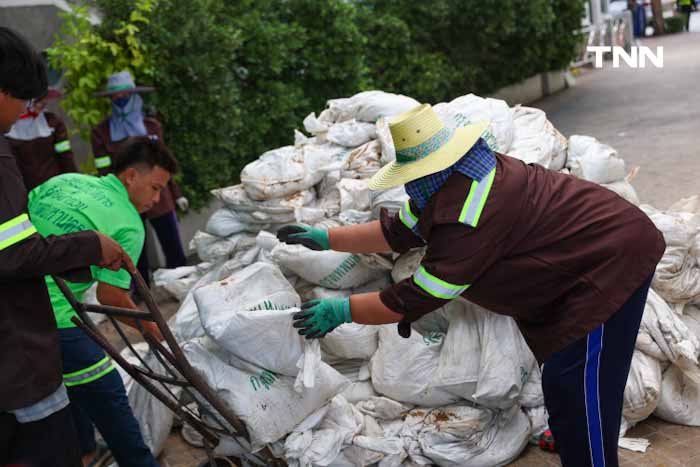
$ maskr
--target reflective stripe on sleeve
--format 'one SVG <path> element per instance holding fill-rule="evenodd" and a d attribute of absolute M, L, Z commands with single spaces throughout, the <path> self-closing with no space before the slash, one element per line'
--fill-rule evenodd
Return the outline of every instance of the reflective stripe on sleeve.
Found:
<path fill-rule="evenodd" d="M 96 157 L 95 160 L 95 164 L 96 168 L 101 169 L 106 168 L 111 166 L 112 162 L 111 157 L 109 156 L 102 156 L 100 157 Z"/>
<path fill-rule="evenodd" d="M 438 298 L 449 300 L 456 298 L 469 288 L 470 284 L 460 285 L 452 284 L 437 277 L 431 274 L 421 265 L 418 270 L 413 276 L 413 280 L 418 286 L 431 295 Z"/>
<path fill-rule="evenodd" d="M 0 251 L 1 251 L 23 240 L 37 232 L 30 220 L 27 214 L 22 214 L 0 225 Z"/>
<path fill-rule="evenodd" d="M 61 153 L 66 152 L 71 150 L 71 145 L 69 140 L 64 140 L 54 145 L 54 148 L 57 153 Z"/>
<path fill-rule="evenodd" d="M 418 221 L 417 217 L 413 214 L 411 210 L 409 201 L 406 201 L 402 207 L 399 213 L 399 217 L 403 224 L 409 229 L 413 230 L 416 225 Z"/>
<path fill-rule="evenodd" d="M 496 173 L 495 167 L 490 173 L 479 182 L 473 181 L 470 190 L 459 217 L 459 222 L 475 227 L 477 226 L 485 204 L 490 192 Z"/>

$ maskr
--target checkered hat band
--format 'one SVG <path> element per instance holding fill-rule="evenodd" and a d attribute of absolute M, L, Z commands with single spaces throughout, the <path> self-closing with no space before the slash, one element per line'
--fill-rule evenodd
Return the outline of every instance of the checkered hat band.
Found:
<path fill-rule="evenodd" d="M 400 163 L 408 163 L 417 161 L 433 153 L 442 146 L 452 137 L 454 130 L 448 127 L 444 127 L 421 144 L 411 147 L 397 150 L 396 155 L 396 161 Z"/>

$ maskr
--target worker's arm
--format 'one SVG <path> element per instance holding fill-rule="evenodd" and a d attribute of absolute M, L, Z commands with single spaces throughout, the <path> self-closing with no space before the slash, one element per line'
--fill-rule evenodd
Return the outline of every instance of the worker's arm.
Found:
<path fill-rule="evenodd" d="M 103 124 L 101 124 L 91 130 L 91 142 L 95 166 L 99 175 L 102 176 L 110 173 L 112 164 L 111 155 L 108 151 L 106 141 L 104 141 L 104 136 L 101 130 Z"/>
<path fill-rule="evenodd" d="M 116 243 L 94 232 L 81 232 L 59 236 L 49 236 L 45 238 L 38 234 L 29 217 L 27 205 L 26 190 L 13 158 L 0 154 L 0 229 L 0 280 L 11 280 L 42 277 L 48 275 L 60 275 L 93 265 L 111 268 L 119 268 L 126 254 Z"/>
<path fill-rule="evenodd" d="M 395 323 L 399 322 L 403 318 L 402 314 L 394 312 L 383 304 L 380 298 L 380 292 L 371 292 L 373 293 L 357 294 L 350 296 L 350 305 L 352 321 L 359 324 L 372 325 L 377 325 Z"/>
<path fill-rule="evenodd" d="M 129 291 L 103 282 L 98 282 L 97 293 L 97 298 L 100 303 L 104 305 L 111 306 L 133 310 L 138 310 L 138 306 L 130 299 Z M 141 321 L 142 327 L 159 341 L 164 340 L 156 324 L 150 321 Z M 134 328 L 138 329 L 135 319 L 118 317 L 117 320 Z"/>
<path fill-rule="evenodd" d="M 49 114 L 50 118 L 50 124 L 54 129 L 53 137 L 54 139 L 54 149 L 57 159 L 57 161 L 61 169 L 61 173 L 73 173 L 79 171 L 75 160 L 67 130 L 64 122 L 56 116 Z"/>
<path fill-rule="evenodd" d="M 402 253 L 410 249 L 423 246 L 424 242 L 417 233 L 417 216 L 413 214 L 416 210 L 412 203 L 407 202 L 401 210 L 392 216 L 384 208 L 381 213 L 381 220 L 362 224 L 333 228 L 329 230 L 319 229 L 295 224 L 283 227 L 278 233 L 278 238 L 284 242 L 294 244 L 301 244 L 315 250 L 331 250 L 355 253 L 380 253 L 394 251 Z"/>
<path fill-rule="evenodd" d="M 293 314 L 294 326 L 299 330 L 299 334 L 308 338 L 322 338 L 342 324 L 352 322 L 362 324 L 375 325 L 399 322 L 403 319 L 403 315 L 394 312 L 382 304 L 378 294 L 374 293 L 360 294 L 347 297 L 312 300 L 303 304 L 301 311 Z"/>

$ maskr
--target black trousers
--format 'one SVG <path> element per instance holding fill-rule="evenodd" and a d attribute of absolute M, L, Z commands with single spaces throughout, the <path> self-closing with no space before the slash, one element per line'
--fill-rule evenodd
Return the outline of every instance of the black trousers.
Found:
<path fill-rule="evenodd" d="M 70 405 L 42 420 L 22 424 L 18 422 L 13 414 L 7 413 L 0 413 L 0 467 L 82 467 L 78 438 L 72 417 Z"/>
<path fill-rule="evenodd" d="M 607 322 L 603 323 L 585 337 L 556 353 L 546 361 L 543 368 L 542 383 L 546 407 L 549 414 L 549 426 L 564 467 L 618 467 L 618 442 L 624 394 L 638 331 L 645 306 L 648 291 L 651 281 L 651 276 Z"/>

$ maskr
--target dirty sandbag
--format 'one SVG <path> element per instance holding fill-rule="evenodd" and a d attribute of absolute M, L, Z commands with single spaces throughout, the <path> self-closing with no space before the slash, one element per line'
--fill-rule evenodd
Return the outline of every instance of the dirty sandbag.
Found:
<path fill-rule="evenodd" d="M 418 436 L 424 455 L 441 467 L 461 467 L 467 465 L 475 467 L 489 467 L 508 464 L 517 458 L 527 445 L 531 429 L 528 417 L 516 405 L 507 410 L 495 410 L 465 405 L 455 405 L 432 410 L 425 421 L 425 425 Z"/>
<path fill-rule="evenodd" d="M 235 211 L 244 212 L 253 212 L 257 211 L 272 214 L 280 214 L 293 212 L 295 209 L 313 204 L 316 198 L 315 190 L 311 189 L 297 192 L 285 197 L 259 201 L 251 199 L 246 192 L 242 184 L 211 190 L 211 193 L 218 199 L 224 203 L 225 207 Z"/>
<path fill-rule="evenodd" d="M 221 272 L 229 262 L 212 266 L 207 271 L 190 289 L 181 304 L 176 314 L 172 316 L 168 322 L 169 327 L 172 329 L 175 337 L 178 342 L 184 342 L 191 339 L 204 336 L 206 334 L 202 326 L 197 307 L 193 293 L 196 289 L 214 282 L 220 279 Z"/>
<path fill-rule="evenodd" d="M 535 359 L 512 318 L 490 312 L 463 299 L 456 299 L 444 307 L 449 320 L 446 339 L 440 357 L 440 365 L 438 373 L 438 381 L 448 392 L 486 407 L 504 409 L 517 404 L 518 400 L 531 372 L 537 368 Z"/>
<path fill-rule="evenodd" d="M 272 251 L 272 257 L 274 261 L 309 282 L 330 289 L 348 289 L 361 286 L 379 278 L 384 275 L 384 271 L 370 268 L 362 262 L 359 255 L 329 250 L 323 251 L 311 250 L 303 246 L 280 243 Z"/>
<path fill-rule="evenodd" d="M 440 353 L 438 370 L 436 376 L 439 385 L 444 386 L 446 390 L 464 398 L 471 399 L 476 390 L 482 349 L 476 312 L 470 304 L 463 300 L 453 300 L 444 306 L 445 314 L 449 322 L 443 346 Z"/>
<path fill-rule="evenodd" d="M 652 288 L 671 304 L 684 304 L 695 301 L 700 300 L 700 267 L 697 260 L 694 246 L 697 241 L 700 222 L 700 217 L 696 212 L 675 211 L 671 210 L 661 211 L 647 205 L 639 206 L 650 218 L 663 235 L 667 246 L 657 267 L 652 283 Z"/>
<path fill-rule="evenodd" d="M 474 398 L 477 403 L 489 407 L 506 408 L 516 403 L 531 371 L 535 368 L 537 364 L 534 356 L 526 343 L 513 318 L 490 312 L 480 307 L 476 307 L 482 312 L 483 324 L 480 330 L 481 354 L 479 369 L 479 378 Z"/>
<path fill-rule="evenodd" d="M 405 403 L 409 403 L 426 407 L 434 407 L 459 401 L 459 397 L 451 394 L 436 385 L 436 377 L 438 368 L 440 351 L 442 347 L 444 335 L 435 332 L 422 337 L 419 333 L 412 333 L 409 339 L 404 338 L 398 335 L 395 325 L 380 326 L 378 348 L 371 360 L 371 373 L 373 386 L 377 392 L 391 399 Z"/>
<path fill-rule="evenodd" d="M 374 140 L 352 150 L 344 161 L 341 167 L 341 176 L 345 178 L 368 178 L 374 175 L 382 166 L 381 157 L 381 147 L 379 142 Z"/>
<path fill-rule="evenodd" d="M 395 263 L 392 272 L 392 279 L 397 283 L 412 276 L 418 269 L 427 249 L 425 248 L 417 248 L 401 254 Z"/>
<path fill-rule="evenodd" d="M 549 418 L 547 410 L 544 404 L 537 407 L 527 408 L 522 409 L 529 419 L 531 427 L 531 431 L 529 440 L 530 444 L 538 445 L 540 436 L 548 429 L 548 422 Z"/>
<path fill-rule="evenodd" d="M 523 387 L 517 401 L 518 404 L 524 408 L 532 408 L 542 406 L 544 403 L 544 398 L 542 386 L 542 373 L 539 366 L 535 365 L 530 373 L 527 381 Z"/>
<path fill-rule="evenodd" d="M 435 111 L 444 121 L 452 126 L 461 126 L 482 121 L 490 121 L 488 128 L 483 136 L 493 150 L 506 154 L 510 148 L 515 135 L 514 112 L 505 101 L 492 98 L 484 98 L 471 94 L 456 98 L 448 103 L 442 103 L 435 106 Z"/>
<path fill-rule="evenodd" d="M 315 112 L 312 112 L 304 118 L 303 122 L 304 128 L 308 134 L 316 135 L 327 132 L 329 128 L 328 122 L 324 122 L 317 118 Z"/>
<path fill-rule="evenodd" d="M 376 220 L 380 218 L 380 213 L 382 208 L 386 209 L 389 214 L 396 214 L 409 199 L 409 198 L 403 186 L 399 186 L 391 189 L 380 191 L 370 191 L 370 208 L 372 212 L 372 219 Z"/>
<path fill-rule="evenodd" d="M 376 351 L 378 343 L 378 330 L 377 326 L 357 324 L 358 323 L 345 323 L 338 327 L 332 332 L 328 334 L 321 341 L 321 346 L 324 351 L 336 357 L 350 359 L 358 359 L 369 360 Z"/>
<path fill-rule="evenodd" d="M 659 398 L 654 415 L 668 422 L 684 425 L 693 426 L 700 426 L 700 384 L 692 380 L 679 368 L 672 364 L 664 373 L 662 379 Z"/>
<path fill-rule="evenodd" d="M 351 403 L 355 404 L 369 399 L 378 395 L 371 383 L 371 381 L 354 381 L 340 394 L 344 397 Z"/>
<path fill-rule="evenodd" d="M 370 192 L 367 181 L 368 180 L 343 178 L 338 182 L 337 186 L 340 196 L 340 206 L 341 212 L 349 210 L 367 211 L 370 207 Z"/>
<path fill-rule="evenodd" d="M 201 231 L 197 231 L 189 245 L 190 249 L 195 250 L 199 258 L 203 261 L 213 263 L 219 263 L 227 260 L 229 256 L 237 250 L 241 250 L 248 249 L 255 246 L 255 235 L 244 233 L 237 234 L 224 238 L 220 237 Z"/>
<path fill-rule="evenodd" d="M 393 94 L 377 90 L 365 91 L 348 98 L 329 100 L 327 104 L 329 112 L 334 116 L 334 122 L 340 122 L 354 119 L 364 122 L 375 123 L 379 118 L 392 116 L 413 109 L 421 104 L 417 101 L 410 97 L 398 94 Z"/>
<path fill-rule="evenodd" d="M 513 142 L 507 154 L 529 163 L 535 163 L 552 170 L 561 170 L 567 162 L 567 140 L 554 127 L 547 119 L 545 113 L 539 109 L 523 106 L 516 106 L 514 119 L 515 131 Z"/>
<path fill-rule="evenodd" d="M 254 450 L 283 438 L 308 416 L 345 389 L 349 383 L 347 379 L 322 361 L 312 389 L 307 389 L 299 393 L 294 389 L 294 378 L 286 376 L 246 363 L 227 354 L 210 340 L 205 338 L 187 342 L 182 346 L 185 356 L 195 369 L 216 392 L 222 400 L 242 421 L 248 429 Z M 197 401 L 206 407 L 207 403 L 202 398 Z M 216 416 L 220 423 L 226 424 L 222 417 Z M 210 413 L 217 413 L 209 408 Z"/>
<path fill-rule="evenodd" d="M 376 138 L 376 128 L 374 123 L 360 122 L 352 119 L 350 120 L 335 124 L 330 127 L 325 135 L 325 139 L 330 142 L 341 146 L 353 148 L 360 146 Z"/>
<path fill-rule="evenodd" d="M 193 293 L 203 327 L 207 334 L 221 347 L 231 354 L 271 371 L 289 376 L 296 376 L 298 372 L 297 363 L 305 351 L 304 340 L 293 327 L 292 315 L 302 303 L 299 296 L 276 266 L 264 263 L 255 263 L 222 280 L 200 288 Z"/>
<path fill-rule="evenodd" d="M 382 118 L 377 121 L 376 126 L 377 140 L 380 144 L 381 152 L 380 162 L 382 166 L 387 164 L 396 160 L 396 154 L 391 133 L 389 126 L 389 123 L 386 118 Z"/>
<path fill-rule="evenodd" d="M 680 318 L 659 295 L 654 289 L 649 289 L 646 304 L 640 327 L 640 333 L 644 332 L 650 336 L 663 354 L 666 360 L 685 370 L 692 378 L 694 374 L 700 383 L 700 376 L 697 370 L 698 358 L 700 351 L 700 344 L 697 337 L 693 335 Z"/>
<path fill-rule="evenodd" d="M 619 181 L 601 185 L 616 193 L 624 199 L 635 205 L 639 206 L 640 201 L 636 191 L 631 183 L 636 177 L 641 167 L 634 167 L 624 179 Z"/>
<path fill-rule="evenodd" d="M 603 184 L 607 184 L 623 180 L 626 173 L 624 160 L 620 158 L 616 150 L 592 137 L 579 135 L 572 135 L 569 139 L 569 146 L 566 167 L 570 169 L 571 173 L 576 176 L 595 183 Z"/>
<path fill-rule="evenodd" d="M 174 420 L 174 414 L 169 408 L 138 383 L 127 373 L 120 366 L 116 366 L 124 384 L 133 413 L 139 424 L 144 441 L 155 457 L 162 452 L 172 428 Z M 164 374 L 165 370 L 156 357 L 150 352 L 148 344 L 141 341 L 133 346 L 135 351 L 139 353 L 151 370 L 160 374 Z M 143 368 L 143 365 L 137 356 L 132 353 L 130 349 L 126 348 L 121 352 L 121 356 L 131 364 Z M 182 388 L 173 386 L 174 393 L 177 398 Z"/>
<path fill-rule="evenodd" d="M 407 405 L 385 397 L 373 397 L 369 399 L 358 403 L 355 406 L 363 413 L 372 416 L 373 418 L 387 421 L 397 419 L 401 417 L 406 413 L 412 409 L 412 405 Z"/>
<path fill-rule="evenodd" d="M 334 163 L 338 164 L 342 162 L 337 158 L 346 150 L 341 146 L 330 144 L 322 145 L 306 145 L 301 147 L 287 146 L 266 152 L 257 159 L 245 166 L 240 175 L 241 181 L 246 192 L 251 199 L 260 201 L 286 197 L 307 189 L 321 181 L 326 172 Z"/>
<path fill-rule="evenodd" d="M 221 208 L 214 212 L 207 222 L 205 229 L 208 233 L 221 237 L 227 237 L 242 232 L 257 233 L 262 230 L 274 231 L 278 229 L 280 224 L 287 224 L 295 221 L 294 210 L 283 213 L 267 213 L 259 211 L 252 212 L 236 211 L 226 208 Z"/>
<path fill-rule="evenodd" d="M 158 269 L 153 273 L 154 285 L 158 287 L 162 287 L 173 297 L 178 301 L 182 302 L 191 288 L 213 267 L 213 264 L 205 262 L 195 266 L 184 266 L 172 269 Z"/>
<path fill-rule="evenodd" d="M 649 417 L 655 411 L 660 396 L 662 377 L 661 366 L 659 361 L 636 349 L 634 352 L 630 370 L 625 389 L 623 405 L 623 414 L 626 419 L 632 423 L 636 423 Z"/>

